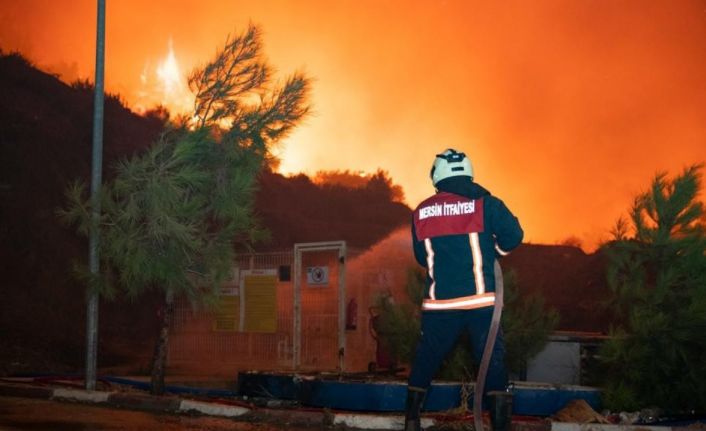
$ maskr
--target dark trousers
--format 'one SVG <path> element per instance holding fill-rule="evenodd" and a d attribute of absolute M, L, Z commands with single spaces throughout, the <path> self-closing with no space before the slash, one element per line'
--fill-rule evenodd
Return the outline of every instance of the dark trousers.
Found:
<path fill-rule="evenodd" d="M 462 331 L 467 331 L 471 344 L 471 349 L 477 364 L 479 364 L 484 350 L 493 311 L 493 307 L 484 307 L 472 310 L 423 312 L 421 322 L 421 337 L 418 343 L 412 368 L 409 378 L 409 386 L 421 389 L 427 389 L 445 357 L 454 346 Z M 505 390 L 508 382 L 504 361 L 505 351 L 503 336 L 500 329 L 493 350 L 484 389 L 484 395 L 493 390 Z"/>

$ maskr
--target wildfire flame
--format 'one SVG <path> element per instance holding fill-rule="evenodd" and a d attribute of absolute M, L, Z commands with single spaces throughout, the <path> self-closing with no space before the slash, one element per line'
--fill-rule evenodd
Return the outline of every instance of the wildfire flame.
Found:
<path fill-rule="evenodd" d="M 156 73 L 163 87 L 163 91 L 165 98 L 173 93 L 180 88 L 181 80 L 181 75 L 179 67 L 173 47 L 173 42 L 170 38 L 168 52 L 166 58 L 157 66 Z"/>
<path fill-rule="evenodd" d="M 168 43 L 168 49 L 166 54 L 153 69 L 147 62 L 140 76 L 141 87 L 138 93 L 138 100 L 134 107 L 139 113 L 160 105 L 166 108 L 173 114 L 188 114 L 193 110 L 194 98 L 188 87 L 186 77 L 182 72 L 174 48 L 173 40 L 171 38 Z"/>

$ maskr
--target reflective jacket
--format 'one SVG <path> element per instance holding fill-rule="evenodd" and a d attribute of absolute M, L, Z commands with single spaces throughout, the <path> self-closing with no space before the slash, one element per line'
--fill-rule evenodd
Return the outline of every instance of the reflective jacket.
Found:
<path fill-rule="evenodd" d="M 427 269 L 427 282 L 422 307 L 422 311 L 463 310 L 492 306 L 495 301 L 494 259 L 498 256 L 504 256 L 521 243 L 523 236 L 523 231 L 518 221 L 501 200 L 493 196 L 486 190 L 466 177 L 467 183 L 459 187 L 458 177 L 454 177 L 453 187 L 445 187 L 441 182 L 436 186 L 440 189 L 453 189 L 456 193 L 441 191 L 423 201 L 413 212 L 412 237 L 415 257 L 418 262 Z"/>

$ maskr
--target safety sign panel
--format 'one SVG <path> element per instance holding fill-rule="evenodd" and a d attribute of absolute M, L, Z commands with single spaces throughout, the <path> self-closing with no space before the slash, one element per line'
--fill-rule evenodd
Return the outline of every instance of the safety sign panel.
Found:
<path fill-rule="evenodd" d="M 315 286 L 324 286 L 328 285 L 329 279 L 329 268 L 326 266 L 315 266 L 313 267 L 307 267 L 307 284 Z"/>
<path fill-rule="evenodd" d="M 223 332 L 258 332 L 271 333 L 276 332 L 277 326 L 277 270 L 245 270 L 238 272 L 239 280 L 230 282 L 220 290 L 220 299 L 217 303 L 213 325 L 214 331 Z"/>

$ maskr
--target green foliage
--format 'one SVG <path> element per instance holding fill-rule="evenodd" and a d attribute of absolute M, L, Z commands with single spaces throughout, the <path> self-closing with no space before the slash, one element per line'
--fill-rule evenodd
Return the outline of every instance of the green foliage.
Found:
<path fill-rule="evenodd" d="M 395 362 L 404 362 L 408 363 L 412 360 L 420 331 L 420 322 L 418 318 L 418 311 L 421 304 L 421 296 L 416 292 L 421 292 L 419 285 L 424 282 L 417 270 L 409 269 L 407 275 L 407 290 L 412 302 L 395 303 L 392 297 L 388 292 L 377 297 L 373 303 L 379 317 L 375 323 L 375 330 L 383 346 L 389 351 Z"/>
<path fill-rule="evenodd" d="M 309 81 L 302 74 L 295 74 L 281 86 L 270 86 L 270 68 L 262 59 L 260 31 L 251 25 L 245 33 L 228 41 L 211 62 L 193 72 L 188 81 L 196 95 L 194 124 L 183 118 L 171 126 L 148 151 L 116 164 L 114 177 L 103 185 L 100 200 L 100 217 L 96 226 L 91 215 L 96 206 L 88 197 L 84 186 L 76 183 L 67 190 L 68 206 L 59 213 L 65 221 L 76 225 L 79 233 L 86 235 L 94 228 L 100 232 L 100 253 L 103 268 L 101 280 L 92 280 L 92 286 L 106 288 L 111 277 L 131 295 L 138 295 L 147 289 L 156 288 L 195 298 L 209 291 L 214 292 L 231 270 L 235 244 L 246 246 L 263 235 L 253 216 L 253 202 L 257 176 L 267 160 L 270 148 L 308 114 Z"/>
<path fill-rule="evenodd" d="M 515 271 L 508 271 L 504 277 L 504 306 L 502 321 L 506 350 L 506 365 L 511 372 L 519 373 L 525 369 L 528 360 L 540 353 L 545 346 L 549 336 L 559 323 L 559 315 L 557 311 L 546 306 L 544 298 L 538 294 L 520 296 L 517 278 Z"/>
<path fill-rule="evenodd" d="M 634 409 L 654 405 L 673 411 L 706 411 L 706 394 L 700 384 L 706 379 L 706 337 L 702 336 L 706 328 L 706 230 L 703 204 L 697 200 L 701 185 L 700 165 L 693 165 L 671 180 L 663 172 L 656 175 L 648 191 L 637 196 L 630 211 L 630 220 L 633 236 L 629 236 L 628 222 L 621 218 L 613 230 L 614 240 L 603 247 L 609 257 L 607 279 L 613 294 L 609 304 L 616 316 L 617 325 L 610 340 L 603 345 L 600 354 L 604 369 L 605 403 L 612 409 Z"/>
<path fill-rule="evenodd" d="M 519 298 L 516 275 L 511 271 L 505 275 L 504 286 L 504 307 L 502 321 L 506 350 L 506 364 L 509 370 L 518 373 L 523 369 L 529 359 L 541 351 L 547 342 L 547 338 L 558 322 L 558 313 L 554 310 L 547 310 L 543 298 L 539 296 Z M 413 358 L 420 331 L 419 310 L 423 298 L 425 282 L 425 272 L 412 267 L 408 272 L 406 288 L 410 302 L 394 304 L 387 295 L 380 296 L 375 302 L 380 314 L 380 334 L 383 341 L 398 362 L 411 363 Z M 450 380 L 470 380 L 474 378 L 478 364 L 474 361 L 468 338 L 464 333 L 458 340 L 455 347 L 446 358 L 437 375 L 438 378 Z"/>

